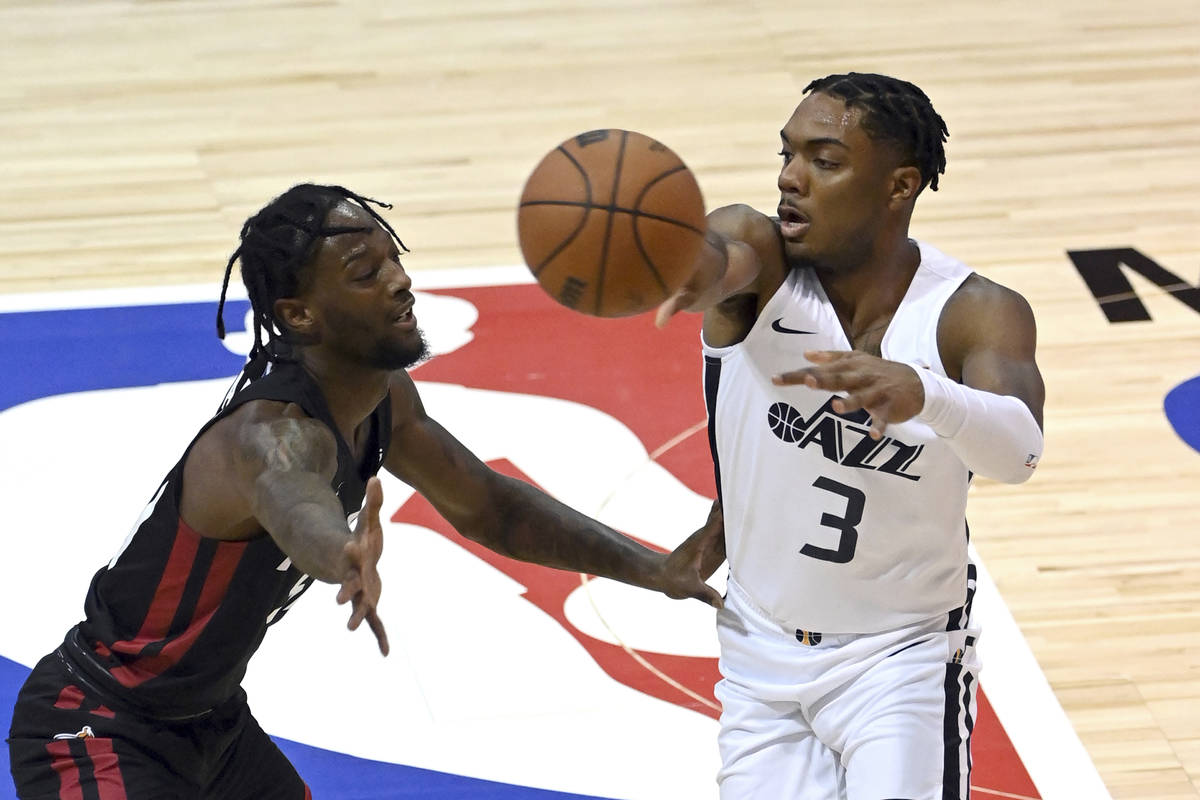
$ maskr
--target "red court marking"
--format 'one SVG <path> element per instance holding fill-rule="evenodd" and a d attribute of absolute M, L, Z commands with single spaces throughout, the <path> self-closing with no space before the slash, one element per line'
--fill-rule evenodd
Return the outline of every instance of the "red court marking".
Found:
<path fill-rule="evenodd" d="M 636 651 L 645 661 L 693 694 L 705 699 L 707 703 L 698 701 L 648 670 L 621 646 L 594 638 L 575 627 L 565 616 L 565 603 L 569 595 L 580 586 L 579 573 L 551 569 L 505 557 L 460 535 L 438 514 L 424 497 L 416 493 L 392 516 L 391 521 L 421 526 L 435 531 L 526 587 L 522 596 L 557 622 L 578 641 L 608 675 L 619 682 L 644 693 L 716 718 L 718 706 L 712 691 L 716 681 L 720 679 L 716 659 L 711 658 Z M 489 462 L 498 472 L 532 482 L 527 476 L 506 460 Z"/>
<path fill-rule="evenodd" d="M 602 320 L 571 312 L 553 302 L 535 285 L 440 290 L 435 293 L 467 299 L 480 310 L 472 342 L 427 363 L 414 370 L 416 380 L 453 383 L 476 388 L 555 397 L 588 405 L 620 419 L 638 436 L 650 454 L 664 446 L 705 418 L 698 316 L 681 314 L 664 330 L 656 330 L 649 315 Z M 417 494 L 392 516 L 393 521 L 422 525 L 443 535 L 528 588 L 523 596 L 558 622 L 613 679 L 644 693 L 714 717 L 713 711 L 657 677 L 618 645 L 597 640 L 573 627 L 564 615 L 563 602 L 579 584 L 578 574 L 544 568 L 505 558 L 460 536 Z M 981 688 L 974 734 L 972 787 L 985 797 L 1041 799 Z M 663 452 L 658 461 L 688 487 L 709 498 L 716 496 L 706 434 L 699 430 Z M 719 678 L 715 659 L 637 651 L 642 658 L 692 692 L 714 701 L 712 687 Z M 493 468 L 522 477 L 508 461 L 497 461 Z"/>

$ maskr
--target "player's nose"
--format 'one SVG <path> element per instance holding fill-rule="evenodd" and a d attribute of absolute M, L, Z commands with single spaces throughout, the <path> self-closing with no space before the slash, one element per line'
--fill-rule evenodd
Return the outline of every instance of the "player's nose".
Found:
<path fill-rule="evenodd" d="M 777 182 L 780 192 L 798 194 L 802 196 L 807 194 L 808 185 L 807 174 L 802 165 L 802 158 L 793 158 L 781 168 Z"/>
<path fill-rule="evenodd" d="M 388 261 L 384 268 L 386 271 L 386 278 L 385 282 L 390 294 L 398 294 L 410 290 L 412 285 L 411 278 L 398 260 L 393 261 Z"/>

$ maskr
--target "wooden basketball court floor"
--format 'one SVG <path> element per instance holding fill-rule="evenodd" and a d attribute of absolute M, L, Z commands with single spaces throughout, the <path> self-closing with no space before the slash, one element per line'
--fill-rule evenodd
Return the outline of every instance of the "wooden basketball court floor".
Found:
<path fill-rule="evenodd" d="M 920 198 L 912 232 L 1028 297 L 1039 320 L 1039 360 L 1047 383 L 1046 456 L 1033 481 L 1017 488 L 978 480 L 969 507 L 973 543 L 1112 798 L 1196 798 L 1200 790 L 1200 456 L 1177 435 L 1163 410 L 1168 392 L 1200 374 L 1200 105 L 1200 12 L 1184 0 L 837 4 L 707 0 L 560 2 L 555 0 L 208 2 L 5 2 L 0 10 L 0 294 L 206 283 L 214 296 L 242 219 L 287 186 L 305 180 L 339 183 L 395 203 L 389 216 L 413 252 L 406 261 L 419 285 L 444 268 L 516 265 L 515 202 L 526 174 L 546 150 L 569 135 L 602 126 L 640 130 L 671 145 L 695 171 L 710 208 L 737 201 L 773 210 L 779 130 L 811 78 L 848 70 L 886 72 L 925 88 L 949 126 L 948 167 L 940 191 Z M 26 565 L 4 563 L 3 580 Z M 53 588 L 82 595 L 82 584 Z"/>

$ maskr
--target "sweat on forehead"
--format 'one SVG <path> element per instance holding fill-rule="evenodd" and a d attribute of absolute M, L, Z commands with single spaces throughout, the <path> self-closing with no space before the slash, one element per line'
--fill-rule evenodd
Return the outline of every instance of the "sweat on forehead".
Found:
<path fill-rule="evenodd" d="M 795 109 L 779 133 L 785 143 L 794 147 L 802 147 L 809 144 L 835 143 L 849 147 L 854 140 L 871 139 L 870 134 L 862 126 L 864 110 L 847 104 L 841 99 L 827 95 L 814 93 L 805 98 Z"/>

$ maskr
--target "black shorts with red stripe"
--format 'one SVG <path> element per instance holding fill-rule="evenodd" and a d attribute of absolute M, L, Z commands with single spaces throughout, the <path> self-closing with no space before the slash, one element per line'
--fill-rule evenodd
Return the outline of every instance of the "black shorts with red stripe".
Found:
<path fill-rule="evenodd" d="M 13 777 L 20 800 L 252 800 L 308 800 L 312 795 L 293 767 L 252 717 L 243 691 L 205 715 L 185 721 L 156 719 L 118 707 L 112 701 L 83 686 L 59 650 L 40 660 L 18 695 L 8 739 Z"/>

